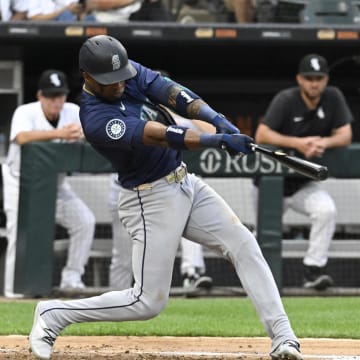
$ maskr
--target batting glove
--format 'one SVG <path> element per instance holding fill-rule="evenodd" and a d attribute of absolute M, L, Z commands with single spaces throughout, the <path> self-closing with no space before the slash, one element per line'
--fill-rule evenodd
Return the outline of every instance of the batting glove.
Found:
<path fill-rule="evenodd" d="M 221 148 L 228 151 L 229 155 L 236 155 L 240 153 L 244 155 L 252 152 L 252 151 L 249 145 L 250 143 L 254 142 L 254 139 L 246 135 L 240 134 L 210 134 L 204 133 L 200 135 L 200 144 L 205 147 L 214 147 Z"/>
<path fill-rule="evenodd" d="M 221 143 L 221 147 L 229 152 L 230 155 L 242 154 L 245 155 L 251 153 L 252 153 L 252 151 L 249 145 L 249 144 L 254 142 L 254 139 L 246 135 L 242 134 L 224 134 L 222 137 Z"/>
<path fill-rule="evenodd" d="M 212 124 L 216 127 L 217 133 L 228 134 L 240 134 L 240 130 L 236 127 L 228 120 L 221 114 L 217 114 L 212 120 Z"/>

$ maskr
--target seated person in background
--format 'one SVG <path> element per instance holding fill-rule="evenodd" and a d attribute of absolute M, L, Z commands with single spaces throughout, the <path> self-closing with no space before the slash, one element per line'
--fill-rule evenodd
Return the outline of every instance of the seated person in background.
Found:
<path fill-rule="evenodd" d="M 95 20 L 99 22 L 128 22 L 131 14 L 137 11 L 141 8 L 142 2 L 141 0 L 86 0 L 85 7 L 86 11 L 92 14 Z"/>
<path fill-rule="evenodd" d="M 321 157 L 327 149 L 350 145 L 352 137 L 351 124 L 353 117 L 342 92 L 336 87 L 328 86 L 328 67 L 326 59 L 316 54 L 309 54 L 302 58 L 296 78 L 298 86 L 284 90 L 275 96 L 267 110 L 262 122 L 258 126 L 255 136 L 255 142 L 294 149 L 308 159 Z M 304 268 L 304 287 L 322 290 L 333 284 L 332 278 L 323 271 L 328 260 L 328 250 L 335 230 L 336 218 L 336 206 L 329 194 L 322 188 L 320 183 L 301 176 L 293 176 L 284 178 L 284 210 L 291 208 L 296 211 L 309 216 L 311 223 L 308 249 L 303 260 Z"/>
<path fill-rule="evenodd" d="M 7 21 L 26 20 L 27 13 L 28 7 L 28 1 L 26 0 L 1 0 L 0 3 L 0 20 L 3 21 Z"/>
<path fill-rule="evenodd" d="M 23 295 L 14 293 L 14 275 L 16 256 L 17 226 L 19 193 L 20 161 L 21 145 L 31 142 L 40 141 L 72 142 L 84 139 L 79 119 L 79 105 L 66 102 L 67 95 L 69 91 L 65 74 L 57 70 L 46 70 L 40 77 L 37 95 L 38 101 L 19 106 L 15 111 L 12 120 L 10 134 L 10 144 L 6 162 L 2 167 L 4 190 L 4 208 L 6 215 L 7 238 L 8 242 L 6 253 L 5 276 L 5 297 L 20 297 Z M 58 182 L 55 219 L 56 223 L 66 228 L 69 234 L 70 240 L 66 265 L 62 270 L 60 289 L 75 290 L 85 288 L 81 278 L 84 272 L 84 267 L 87 262 L 94 235 L 95 225 L 95 219 L 93 214 L 80 198 L 73 192 L 64 175 L 59 173 Z"/>
<path fill-rule="evenodd" d="M 76 21 L 80 19 L 83 20 L 94 20 L 93 16 L 87 17 L 84 13 L 84 8 L 82 4 L 80 4 L 78 0 L 28 0 L 28 11 L 27 18 L 30 20 L 57 21 Z"/>
<path fill-rule="evenodd" d="M 175 21 L 174 17 L 170 9 L 167 8 L 162 0 L 143 0 L 141 8 L 136 12 L 133 13 L 130 17 L 130 21 L 163 21 L 161 22 Z"/>
<path fill-rule="evenodd" d="M 235 21 L 239 23 L 248 23 L 253 22 L 253 9 L 252 0 L 224 0 L 224 3 L 227 10 L 234 14 Z"/>
<path fill-rule="evenodd" d="M 229 12 L 233 13 L 234 20 L 238 23 L 246 23 L 257 22 L 261 23 L 274 22 L 278 4 L 278 0 L 223 0 L 226 8 Z"/>
<path fill-rule="evenodd" d="M 86 0 L 86 4 L 85 8 L 87 12 L 92 14 L 95 20 L 99 22 L 117 22 L 140 21 L 171 21 L 172 17 L 171 12 L 166 7 L 161 0 Z"/>

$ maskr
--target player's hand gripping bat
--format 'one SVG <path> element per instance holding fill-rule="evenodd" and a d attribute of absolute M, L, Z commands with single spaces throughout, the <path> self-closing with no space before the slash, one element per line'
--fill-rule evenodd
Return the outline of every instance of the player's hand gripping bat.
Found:
<path fill-rule="evenodd" d="M 271 150 L 267 148 L 253 143 L 249 143 L 248 145 L 252 150 L 252 151 L 261 153 L 278 161 L 282 164 L 305 176 L 310 178 L 314 180 L 325 180 L 328 176 L 328 167 L 324 166 L 305 160 L 295 156 L 289 155 L 280 150 Z"/>

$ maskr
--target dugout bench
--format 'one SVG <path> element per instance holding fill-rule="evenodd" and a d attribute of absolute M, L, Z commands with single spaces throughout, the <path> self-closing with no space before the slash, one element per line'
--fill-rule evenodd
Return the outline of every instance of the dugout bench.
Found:
<path fill-rule="evenodd" d="M 22 146 L 18 233 L 15 278 L 15 291 L 30 296 L 48 296 L 52 289 L 53 253 L 53 241 L 55 234 L 54 222 L 57 174 L 60 172 L 93 173 L 99 174 L 113 172 L 110 164 L 87 144 L 32 143 Z M 270 266 L 280 289 L 281 287 L 282 229 L 282 184 L 284 176 L 291 176 L 293 172 L 272 160 L 267 160 L 257 153 L 243 158 L 237 157 L 230 157 L 226 152 L 215 149 L 205 149 L 200 151 L 185 152 L 185 158 L 190 170 L 204 177 L 252 177 L 256 174 L 262 174 L 259 191 L 258 218 L 258 230 L 257 239 Z M 355 178 L 360 177 L 360 167 L 356 166 L 360 153 L 360 144 L 353 144 L 348 148 L 328 151 L 326 155 L 321 159 L 321 163 L 328 166 L 331 176 L 342 178 Z"/>

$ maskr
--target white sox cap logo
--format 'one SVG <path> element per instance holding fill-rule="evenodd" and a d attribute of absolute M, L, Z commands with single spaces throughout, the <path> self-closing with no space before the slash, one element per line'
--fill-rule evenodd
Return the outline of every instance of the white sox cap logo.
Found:
<path fill-rule="evenodd" d="M 311 66 L 314 70 L 319 71 L 321 67 L 319 61 L 319 59 L 314 57 L 315 58 L 311 58 L 310 62 Z"/>
<path fill-rule="evenodd" d="M 111 119 L 106 125 L 106 132 L 108 136 L 112 139 L 116 140 L 120 138 L 124 135 L 126 128 L 126 126 L 123 120 L 119 119 Z"/>
<path fill-rule="evenodd" d="M 53 85 L 57 87 L 61 86 L 61 81 L 58 74 L 56 73 L 52 73 L 50 76 L 50 81 Z"/>

